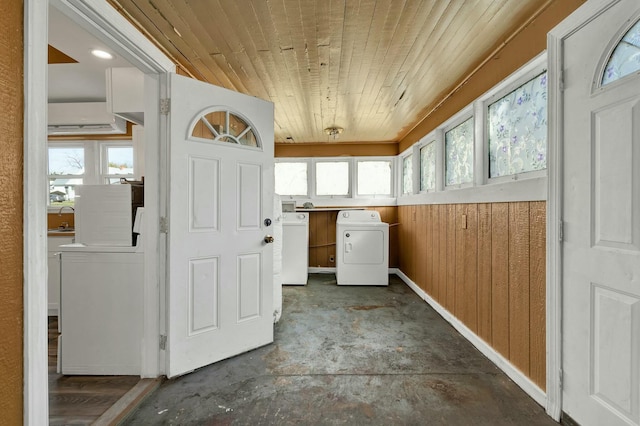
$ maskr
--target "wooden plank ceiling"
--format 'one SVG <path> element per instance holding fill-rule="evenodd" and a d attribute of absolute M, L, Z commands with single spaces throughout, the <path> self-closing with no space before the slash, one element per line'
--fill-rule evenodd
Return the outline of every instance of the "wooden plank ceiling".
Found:
<path fill-rule="evenodd" d="M 275 139 L 277 143 L 335 142 L 323 129 L 335 126 L 345 128 L 337 141 L 378 142 L 396 142 L 412 129 L 436 103 L 531 17 L 548 5 L 548 0 L 179 0 L 109 0 L 117 9 L 140 27 L 194 78 L 271 101 L 275 104 Z"/>

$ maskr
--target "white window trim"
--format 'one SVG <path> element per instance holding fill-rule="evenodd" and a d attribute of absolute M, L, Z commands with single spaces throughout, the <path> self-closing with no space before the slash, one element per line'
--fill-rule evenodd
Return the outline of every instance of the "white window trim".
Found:
<path fill-rule="evenodd" d="M 396 206 L 397 182 L 396 172 L 397 170 L 397 156 L 360 156 L 358 157 L 281 157 L 275 159 L 275 163 L 300 162 L 307 163 L 307 195 L 294 195 L 280 194 L 282 199 L 287 200 L 296 200 L 296 207 L 302 207 L 304 203 L 310 202 L 316 207 L 355 206 Z M 392 194 L 389 196 L 382 196 L 360 195 L 357 191 L 357 163 L 360 161 L 390 161 L 392 169 L 391 172 L 391 188 Z M 318 162 L 334 162 L 336 161 L 349 162 L 349 196 L 318 196 L 315 192 L 316 181 L 315 166 Z"/>
<path fill-rule="evenodd" d="M 489 176 L 489 147 L 487 119 L 488 106 L 495 102 L 543 72 L 547 70 L 547 57 L 546 52 L 537 56 L 511 75 L 481 96 L 475 103 L 476 107 L 476 116 L 480 118 L 476 123 L 476 136 L 480 136 L 482 141 L 482 149 L 480 153 L 482 156 L 481 170 L 482 170 L 480 185 L 503 183 L 525 179 L 546 177 L 547 173 L 547 169 L 519 173 L 491 178 Z M 548 142 L 547 144 L 547 161 L 548 159 Z"/>
<path fill-rule="evenodd" d="M 395 171 L 394 157 L 384 157 L 380 156 L 378 157 L 353 157 L 352 177 L 353 187 L 353 198 L 366 199 L 385 199 L 394 198 L 395 193 L 394 189 L 395 177 L 394 169 Z M 371 161 L 390 162 L 390 194 L 360 194 L 358 184 L 358 167 L 359 163 Z"/>
<path fill-rule="evenodd" d="M 353 157 L 323 157 L 321 158 L 315 158 L 312 160 L 313 180 L 312 197 L 320 199 L 331 199 L 352 198 L 354 193 L 353 188 L 354 183 L 353 174 L 354 165 L 353 162 Z M 328 195 L 317 195 L 317 186 L 316 165 L 320 163 L 331 163 L 329 162 L 347 163 L 348 169 L 348 180 L 349 178 L 347 194 Z"/>
<path fill-rule="evenodd" d="M 395 186 L 398 194 L 396 205 L 428 204 L 482 203 L 522 201 L 547 201 L 547 169 L 538 171 L 527 172 L 488 180 L 488 146 L 485 119 L 485 105 L 511 91 L 547 68 L 547 53 L 543 52 L 447 120 L 415 144 L 398 155 L 397 171 L 396 175 L 399 183 Z M 445 149 L 444 132 L 467 119 L 474 115 L 474 178 L 472 183 L 445 186 Z M 432 139 L 434 133 L 439 136 L 436 166 L 436 191 L 402 194 L 402 158 L 415 149 L 418 153 L 414 158 L 419 158 L 419 148 Z"/>
<path fill-rule="evenodd" d="M 112 178 L 121 178 L 134 179 L 137 173 L 136 166 L 136 147 L 133 141 L 107 141 L 103 142 L 99 142 L 100 158 L 99 160 L 100 172 L 98 180 L 102 184 L 109 184 L 108 180 Z M 133 150 L 133 174 L 124 174 L 114 175 L 108 174 L 108 165 L 107 150 L 112 147 L 131 147 Z"/>
<path fill-rule="evenodd" d="M 47 142 L 47 173 L 46 177 L 47 181 L 47 189 L 49 186 L 49 179 L 51 175 L 48 174 L 48 152 L 49 148 L 84 147 L 84 164 L 85 170 L 83 175 L 64 175 L 64 177 L 75 178 L 81 178 L 84 185 L 108 184 L 107 177 L 114 177 L 105 173 L 106 151 L 106 147 L 115 146 L 128 146 L 134 148 L 134 173 L 131 175 L 122 175 L 117 177 L 134 177 L 137 172 L 135 168 L 135 161 L 136 155 L 144 155 L 136 152 L 136 146 L 132 140 L 123 140 L 119 141 L 105 140 L 83 140 L 79 141 L 73 140 L 52 140 Z M 47 200 L 47 212 L 57 212 L 60 207 L 51 205 Z"/>
<path fill-rule="evenodd" d="M 403 197 L 407 197 L 416 194 L 416 168 L 416 157 L 415 152 L 417 149 L 416 145 L 413 145 L 398 156 L 398 165 L 397 167 L 398 171 L 396 174 L 398 178 L 397 192 L 398 198 Z M 412 156 L 412 188 L 410 192 L 404 193 L 404 161 L 408 156 Z"/>
<path fill-rule="evenodd" d="M 275 158 L 275 163 L 307 163 L 307 193 L 303 195 L 299 195 L 279 194 L 282 199 L 289 200 L 301 200 L 310 198 L 311 190 L 311 176 L 312 172 L 311 167 L 311 158 L 291 157 L 283 157 L 279 158 Z"/>
<path fill-rule="evenodd" d="M 443 142 L 444 132 L 440 129 L 436 129 L 425 136 L 417 143 L 416 150 L 418 154 L 418 193 L 423 194 L 436 192 L 442 190 L 444 180 L 442 176 L 443 166 L 443 162 L 439 160 L 443 154 Z M 432 143 L 435 144 L 435 184 L 434 188 L 426 190 L 422 189 L 422 161 L 421 152 L 422 148 Z"/>
<path fill-rule="evenodd" d="M 442 164 L 443 181 L 444 191 L 466 188 L 474 186 L 477 174 L 477 150 L 478 142 L 476 125 L 478 120 L 474 113 L 474 104 L 472 103 L 457 113 L 444 123 L 442 127 L 443 134 L 442 139 L 443 150 L 442 155 L 443 166 Z M 470 119 L 473 119 L 473 126 L 474 130 L 473 135 L 473 146 L 474 154 L 472 179 L 468 182 L 460 183 L 449 185 L 446 184 L 446 133 Z"/>

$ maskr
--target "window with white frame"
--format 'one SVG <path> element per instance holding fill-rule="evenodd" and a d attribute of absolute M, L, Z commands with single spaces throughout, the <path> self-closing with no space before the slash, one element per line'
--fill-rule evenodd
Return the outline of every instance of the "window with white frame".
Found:
<path fill-rule="evenodd" d="M 414 155 L 410 154 L 402 158 L 402 184 L 401 191 L 403 195 L 412 194 L 413 192 L 413 156 Z"/>
<path fill-rule="evenodd" d="M 357 195 L 374 197 L 379 196 L 383 196 L 390 197 L 392 193 L 392 162 L 389 160 L 359 160 L 356 162 L 357 174 Z"/>
<path fill-rule="evenodd" d="M 488 177 L 493 178 L 545 169 L 547 154 L 547 73 L 544 71 L 494 102 L 489 104 L 487 108 L 487 133 L 489 152 L 489 170 Z"/>
<path fill-rule="evenodd" d="M 295 196 L 308 196 L 308 161 L 292 161 L 290 162 L 276 162 L 274 167 L 275 181 L 275 192 L 280 195 Z"/>
<path fill-rule="evenodd" d="M 329 197 L 338 198 L 390 198 L 394 197 L 394 157 L 324 157 L 322 158 L 304 158 L 276 159 L 274 170 L 275 186 L 275 192 L 280 195 L 299 198 Z"/>
<path fill-rule="evenodd" d="M 445 185 L 458 185 L 473 182 L 474 148 L 474 119 L 471 117 L 445 132 Z"/>
<path fill-rule="evenodd" d="M 77 186 L 85 184 L 107 184 L 120 182 L 120 178 L 134 178 L 134 149 L 131 141 L 114 142 L 110 141 L 84 141 L 78 142 L 64 141 L 48 142 L 48 171 L 49 193 L 49 205 L 53 207 L 73 206 L 75 201 L 75 190 Z"/>
<path fill-rule="evenodd" d="M 315 163 L 315 196 L 350 196 L 350 161 L 319 161 Z"/>
<path fill-rule="evenodd" d="M 73 205 L 75 197 L 75 188 L 84 183 L 85 173 L 85 147 L 81 144 L 62 144 L 48 147 L 48 169 L 49 191 L 49 203 L 56 206 Z"/>
<path fill-rule="evenodd" d="M 108 184 L 119 183 L 121 178 L 133 178 L 134 174 L 133 170 L 134 166 L 134 152 L 133 147 L 129 144 L 102 144 L 102 178 L 103 182 Z"/>
<path fill-rule="evenodd" d="M 436 143 L 434 139 L 421 147 L 420 148 L 420 191 L 423 192 L 431 191 L 435 190 L 436 182 Z"/>

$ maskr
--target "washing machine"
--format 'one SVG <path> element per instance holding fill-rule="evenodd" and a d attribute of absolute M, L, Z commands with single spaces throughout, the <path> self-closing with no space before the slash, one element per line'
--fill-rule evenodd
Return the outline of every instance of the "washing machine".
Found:
<path fill-rule="evenodd" d="M 388 275 L 389 225 L 381 221 L 379 212 L 370 210 L 343 210 L 338 213 L 336 225 L 336 276 L 338 285 L 388 285 Z"/>
<path fill-rule="evenodd" d="M 282 285 L 306 285 L 308 278 L 308 256 L 309 226 L 309 213 L 303 212 L 282 212 L 282 231 L 283 235 L 282 252 Z"/>

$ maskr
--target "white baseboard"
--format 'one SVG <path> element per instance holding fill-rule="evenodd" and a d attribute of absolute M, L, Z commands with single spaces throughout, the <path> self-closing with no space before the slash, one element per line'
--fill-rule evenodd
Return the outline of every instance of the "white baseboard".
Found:
<path fill-rule="evenodd" d="M 399 277 L 420 297 L 424 300 L 439 314 L 478 349 L 479 351 L 489 359 L 541 406 L 545 407 L 546 403 L 546 393 L 541 389 L 520 371 L 512 365 L 509 361 L 496 351 L 447 310 L 420 288 L 401 271 L 396 268 L 395 274 Z"/>

